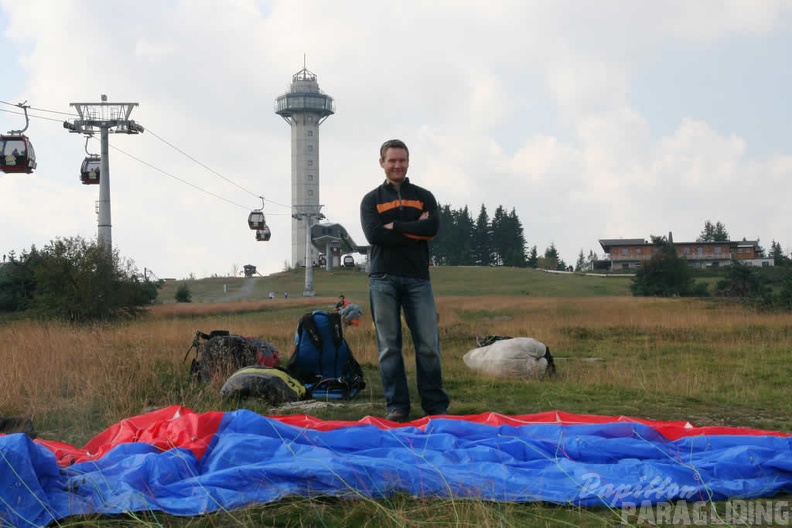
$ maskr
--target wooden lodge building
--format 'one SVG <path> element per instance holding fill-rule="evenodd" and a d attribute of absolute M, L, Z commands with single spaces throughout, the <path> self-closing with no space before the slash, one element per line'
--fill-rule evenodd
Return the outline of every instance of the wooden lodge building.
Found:
<path fill-rule="evenodd" d="M 697 242 L 673 242 L 679 257 L 686 259 L 692 268 L 701 269 L 728 266 L 734 261 L 753 266 L 773 266 L 773 259 L 761 257 L 759 241 L 741 241 Z M 644 262 L 651 258 L 656 249 L 652 243 L 643 239 L 603 239 L 598 240 L 605 254 L 605 260 L 597 263 L 600 268 L 604 267 L 612 271 L 629 270 L 635 270 Z"/>

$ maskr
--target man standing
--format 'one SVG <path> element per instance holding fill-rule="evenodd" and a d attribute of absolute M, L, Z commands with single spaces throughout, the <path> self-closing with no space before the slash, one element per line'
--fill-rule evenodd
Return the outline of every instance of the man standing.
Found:
<path fill-rule="evenodd" d="M 437 315 L 429 272 L 429 253 L 428 242 L 437 234 L 439 227 L 438 207 L 434 195 L 427 190 L 411 183 L 407 175 L 409 163 L 409 150 L 402 141 L 394 139 L 385 142 L 380 149 L 380 163 L 385 175 L 385 181 L 363 197 L 361 204 L 361 222 L 364 234 L 371 247 L 368 273 L 371 311 L 376 330 L 381 378 L 385 395 L 388 420 L 403 422 L 409 420 L 410 399 L 402 349 L 401 310 L 408 326 L 416 353 L 417 385 L 422 407 L 427 415 L 447 414 L 449 396 L 443 388 Z"/>

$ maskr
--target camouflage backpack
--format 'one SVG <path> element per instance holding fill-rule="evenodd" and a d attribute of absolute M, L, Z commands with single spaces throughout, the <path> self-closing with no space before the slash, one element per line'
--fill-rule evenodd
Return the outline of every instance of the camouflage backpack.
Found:
<path fill-rule="evenodd" d="M 279 353 L 272 344 L 261 339 L 234 335 L 225 330 L 215 330 L 207 334 L 197 330 L 193 340 L 192 345 L 185 356 L 185 362 L 191 350 L 197 350 L 191 363 L 190 370 L 191 378 L 197 381 L 207 382 L 218 375 L 225 379 L 238 370 L 246 366 L 279 367 Z"/>

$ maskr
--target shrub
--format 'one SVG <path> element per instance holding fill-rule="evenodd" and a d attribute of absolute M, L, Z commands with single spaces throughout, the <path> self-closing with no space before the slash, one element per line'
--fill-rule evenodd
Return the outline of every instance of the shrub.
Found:
<path fill-rule="evenodd" d="M 653 237 L 654 247 L 654 253 L 650 259 L 642 264 L 638 269 L 631 285 L 631 290 L 634 296 L 686 296 L 700 293 L 701 288 L 694 288 L 694 282 L 691 271 L 686 261 L 678 256 L 674 245 L 663 237 Z"/>
<path fill-rule="evenodd" d="M 0 311 L 25 311 L 46 319 L 60 319 L 78 323 L 101 320 L 103 321 L 138 315 L 144 306 L 152 304 L 156 299 L 161 282 L 140 281 L 133 262 L 120 257 L 117 251 L 109 251 L 97 242 L 76 238 L 55 239 L 39 250 L 34 247 L 28 252 L 24 252 L 17 258 L 14 254 L 0 279 Z"/>
<path fill-rule="evenodd" d="M 192 300 L 192 296 L 191 291 L 189 287 L 186 283 L 182 283 L 178 285 L 175 294 L 175 300 L 180 303 L 190 303 Z"/>

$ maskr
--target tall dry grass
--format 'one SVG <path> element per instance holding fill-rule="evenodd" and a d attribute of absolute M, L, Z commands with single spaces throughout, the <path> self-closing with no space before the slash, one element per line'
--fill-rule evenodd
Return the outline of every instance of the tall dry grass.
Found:
<path fill-rule="evenodd" d="M 792 431 L 792 409 L 784 397 L 790 376 L 789 353 L 792 340 L 792 315 L 751 313 L 738 305 L 679 299 L 654 299 L 619 297 L 595 297 L 566 299 L 519 297 L 442 297 L 438 299 L 444 372 L 452 399 L 451 412 L 465 414 L 489 411 L 518 414 L 555 409 L 577 412 L 632 415 L 661 419 L 695 418 L 698 425 L 717 424 L 775 427 Z M 80 444 L 112 423 L 152 407 L 179 404 L 199 410 L 228 406 L 218 396 L 221 379 L 206 387 L 191 385 L 187 377 L 188 362 L 183 361 L 196 330 L 227 329 L 235 333 L 268 339 L 279 349 L 284 364 L 291 352 L 298 315 L 313 308 L 327 308 L 334 299 L 298 299 L 288 303 L 250 302 L 229 304 L 169 305 L 155 307 L 145 318 L 131 323 L 105 326 L 75 327 L 57 323 L 14 322 L 0 325 L 0 386 L 0 414 L 31 416 L 44 437 Z M 560 371 L 556 379 L 540 381 L 484 379 L 467 370 L 461 357 L 475 346 L 475 336 L 487 334 L 533 337 L 549 345 Z M 382 412 L 382 394 L 377 372 L 377 353 L 371 321 L 367 313 L 359 327 L 350 327 L 345 334 L 356 357 L 365 368 L 369 387 L 356 406 L 328 412 L 327 417 L 357 418 Z M 261 408 L 263 412 L 282 413 L 280 409 Z"/>
<path fill-rule="evenodd" d="M 788 396 L 792 334 L 792 314 L 757 314 L 734 304 L 678 299 L 652 299 L 621 297 L 543 298 L 523 297 L 438 297 L 444 377 L 452 400 L 450 411 L 461 415 L 490 411 L 516 415 L 549 410 L 597 414 L 618 414 L 657 419 L 687 419 L 698 425 L 720 424 L 792 431 L 792 405 Z M 280 352 L 284 362 L 291 352 L 297 319 L 304 311 L 332 306 L 333 298 L 313 298 L 285 302 L 249 301 L 226 304 L 172 304 L 155 307 L 145 318 L 126 324 L 86 327 L 21 321 L 0 325 L 0 415 L 31 415 L 41 437 L 80 445 L 119 420 L 154 407 L 181 404 L 199 411 L 233 409 L 239 403 L 222 401 L 218 394 L 222 379 L 205 386 L 190 384 L 184 359 L 196 330 L 226 329 L 239 334 L 268 339 Z M 167 517 L 157 512 L 132 513 L 126 518 L 89 517 L 63 520 L 62 526 L 261 526 L 609 526 L 620 521 L 619 513 L 541 504 L 508 504 L 448 499 L 424 500 L 398 495 L 382 501 L 296 498 L 234 512 L 220 512 L 198 518 Z M 487 334 L 533 337 L 549 345 L 558 365 L 557 377 L 540 380 L 481 378 L 465 367 L 462 356 L 475 346 L 475 336 Z M 347 328 L 346 336 L 355 355 L 364 368 L 369 387 L 355 401 L 326 408 L 314 407 L 310 412 L 322 418 L 355 419 L 384 412 L 373 328 L 368 313 L 360 326 Z M 272 414 L 301 412 L 249 401 L 242 403 L 257 412 Z"/>

